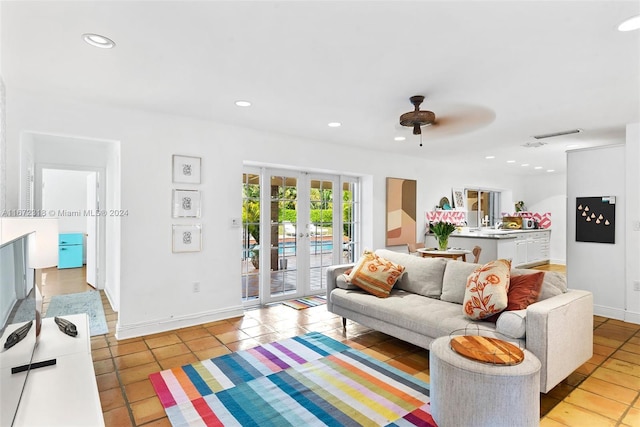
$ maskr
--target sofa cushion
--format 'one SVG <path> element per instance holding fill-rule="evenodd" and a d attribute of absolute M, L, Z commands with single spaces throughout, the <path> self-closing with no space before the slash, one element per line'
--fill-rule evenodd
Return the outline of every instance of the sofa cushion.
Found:
<path fill-rule="evenodd" d="M 352 290 L 334 289 L 330 295 L 332 304 L 340 310 L 345 310 L 421 334 L 425 336 L 425 345 L 429 343 L 429 338 L 447 336 L 453 333 L 475 333 L 479 330 L 486 331 L 495 331 L 495 324 L 481 321 L 472 321 L 464 315 L 459 305 L 446 302 L 397 289 L 394 286 L 388 298 L 381 299 L 360 290 Z"/>
<path fill-rule="evenodd" d="M 365 249 L 363 254 L 356 264 L 349 276 L 349 282 L 374 295 L 383 298 L 387 297 L 393 286 L 404 271 L 404 267 L 383 258 Z"/>
<path fill-rule="evenodd" d="M 526 309 L 520 309 L 522 310 L 503 311 L 498 317 L 496 324 L 496 331 L 511 338 L 521 339 L 525 337 L 526 333 Z"/>
<path fill-rule="evenodd" d="M 471 263 L 459 261 L 448 261 L 446 264 L 443 276 L 442 292 L 440 299 L 444 301 L 462 304 L 464 299 L 467 280 L 470 274 L 474 272 L 477 268 L 481 266 L 480 264 Z"/>
<path fill-rule="evenodd" d="M 442 291 L 442 286 L 443 276 L 446 264 L 446 259 L 442 258 L 424 258 L 413 255 L 396 252 L 384 249 L 378 249 L 375 253 L 380 256 L 393 262 L 400 264 L 405 267 L 404 273 L 395 285 L 395 289 L 401 289 L 421 295 L 434 298 L 439 298 Z"/>
<path fill-rule="evenodd" d="M 509 311 L 525 309 L 530 305 L 538 301 L 539 296 L 545 274 L 542 270 L 532 274 L 525 274 L 517 276 L 511 276 L 507 295 L 508 299 L 508 303 L 505 311 Z M 500 314 L 496 314 L 485 319 L 487 321 L 497 321 Z"/>
<path fill-rule="evenodd" d="M 468 278 L 464 298 L 464 312 L 470 318 L 476 320 L 484 319 L 502 311 L 507 307 L 508 301 L 507 295 L 509 284 L 511 265 L 511 260 L 499 259 L 491 262 L 484 265 L 472 273 Z"/>

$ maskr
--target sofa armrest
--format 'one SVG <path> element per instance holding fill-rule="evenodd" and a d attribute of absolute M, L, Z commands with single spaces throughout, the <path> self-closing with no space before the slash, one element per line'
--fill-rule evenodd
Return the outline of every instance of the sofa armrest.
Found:
<path fill-rule="evenodd" d="M 580 290 L 570 290 L 565 293 L 534 303 L 527 308 L 526 323 L 526 348 L 534 354 L 540 361 L 542 365 L 541 374 L 541 392 L 546 393 L 554 387 L 592 357 L 593 351 L 593 296 L 591 292 Z"/>
<path fill-rule="evenodd" d="M 348 264 L 344 264 L 334 265 L 328 267 L 326 273 L 326 290 L 327 310 L 332 313 L 332 303 L 330 297 L 331 291 L 337 287 L 336 282 L 337 277 L 339 276 L 349 269 L 354 267 L 356 263 L 352 263 Z"/>

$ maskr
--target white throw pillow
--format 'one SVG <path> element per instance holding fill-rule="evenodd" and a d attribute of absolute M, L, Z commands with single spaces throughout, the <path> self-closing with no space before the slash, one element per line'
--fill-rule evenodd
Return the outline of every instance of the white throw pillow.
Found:
<path fill-rule="evenodd" d="M 526 308 L 521 310 L 505 311 L 500 314 L 496 323 L 496 331 L 506 336 L 517 339 L 521 339 L 525 337 L 526 333 Z"/>

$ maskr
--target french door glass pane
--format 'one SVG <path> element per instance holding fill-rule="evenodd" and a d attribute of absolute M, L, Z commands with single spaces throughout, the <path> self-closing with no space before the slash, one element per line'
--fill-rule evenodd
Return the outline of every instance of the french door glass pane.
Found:
<path fill-rule="evenodd" d="M 310 274 L 309 289 L 310 293 L 318 293 L 326 288 L 326 271 L 327 267 L 333 264 L 333 234 L 334 230 L 333 225 L 333 182 L 326 180 L 316 180 L 312 179 L 310 182 L 309 201 L 310 222 L 309 233 L 309 255 Z"/>
<path fill-rule="evenodd" d="M 342 187 L 342 220 L 343 228 L 342 232 L 343 254 L 343 262 L 348 263 L 355 262 L 357 256 L 356 251 L 360 244 L 359 231 L 359 197 L 357 193 L 358 187 L 356 182 L 345 180 Z"/>
<path fill-rule="evenodd" d="M 243 302 L 259 302 L 259 258 L 260 220 L 260 176 L 257 174 L 243 173 L 242 178 L 242 227 L 243 229 L 241 247 L 241 254 L 242 266 L 241 270 L 242 280 L 242 298 Z"/>
<path fill-rule="evenodd" d="M 270 233 L 271 247 L 270 258 L 271 262 L 270 287 L 270 294 L 272 298 L 297 292 L 297 270 L 298 242 L 297 238 L 298 228 L 297 214 L 298 198 L 297 178 L 284 176 L 270 176 Z"/>

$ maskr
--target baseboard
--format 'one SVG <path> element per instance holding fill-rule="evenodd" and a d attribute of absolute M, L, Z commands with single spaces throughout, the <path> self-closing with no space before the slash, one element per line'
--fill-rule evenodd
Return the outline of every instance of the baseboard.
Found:
<path fill-rule="evenodd" d="M 108 300 L 111 307 L 115 312 L 119 312 L 119 306 L 115 303 L 116 299 L 113 296 L 109 287 L 107 287 L 103 289 L 103 290 Z"/>
<path fill-rule="evenodd" d="M 197 313 L 178 317 L 174 317 L 128 325 L 120 325 L 120 318 L 116 324 L 115 336 L 118 340 L 131 338 L 169 331 L 173 330 L 236 317 L 240 317 L 244 315 L 244 308 L 240 305 L 235 307 L 231 307 L 219 310 Z"/>
<path fill-rule="evenodd" d="M 624 321 L 627 322 L 636 324 L 640 324 L 640 312 L 625 311 Z"/>
<path fill-rule="evenodd" d="M 598 305 L 594 305 L 593 309 L 594 315 L 600 316 L 623 321 L 625 320 L 625 310 L 616 308 Z"/>

